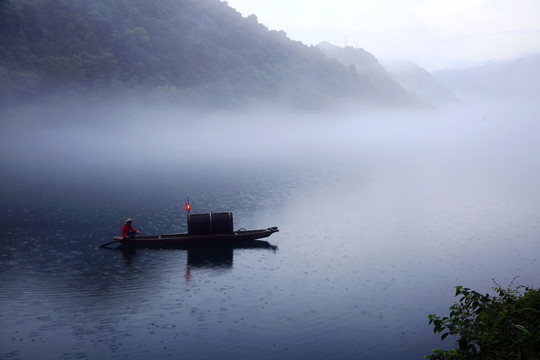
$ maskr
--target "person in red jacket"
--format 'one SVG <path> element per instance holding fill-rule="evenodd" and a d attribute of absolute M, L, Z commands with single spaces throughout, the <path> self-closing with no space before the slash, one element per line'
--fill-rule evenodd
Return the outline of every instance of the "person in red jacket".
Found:
<path fill-rule="evenodd" d="M 131 237 L 132 237 L 140 233 L 140 232 L 133 228 L 132 225 L 133 219 L 129 218 L 128 218 L 122 228 L 122 235 L 124 238 Z"/>

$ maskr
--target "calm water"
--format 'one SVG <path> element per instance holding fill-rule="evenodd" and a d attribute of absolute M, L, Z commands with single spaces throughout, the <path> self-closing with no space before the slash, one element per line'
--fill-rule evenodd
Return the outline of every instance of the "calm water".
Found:
<path fill-rule="evenodd" d="M 540 219 L 538 108 L 495 108 L 486 106 L 416 114 L 367 115 L 351 114 L 288 118 L 284 127 L 272 115 L 233 127 L 213 128 L 217 115 L 202 127 L 127 128 L 131 141 L 118 141 L 118 135 L 91 127 L 77 128 L 63 125 L 45 130 L 34 125 L 4 126 L 2 138 L 1 242 L 0 273 L 0 359 L 420 359 L 435 347 L 451 347 L 451 341 L 441 343 L 428 325 L 428 313 L 447 314 L 457 284 L 490 292 L 493 278 L 504 287 L 519 275 L 515 283 L 539 287 Z M 272 247 L 225 249 L 219 252 L 140 249 L 134 252 L 97 248 L 118 233 L 125 216 L 135 217 L 134 227 L 149 234 L 186 231 L 183 203 L 185 196 L 191 196 L 194 212 L 233 211 L 236 229 L 278 226 L 281 231 L 267 238 Z M 29 111 L 22 118 L 35 116 Z"/>

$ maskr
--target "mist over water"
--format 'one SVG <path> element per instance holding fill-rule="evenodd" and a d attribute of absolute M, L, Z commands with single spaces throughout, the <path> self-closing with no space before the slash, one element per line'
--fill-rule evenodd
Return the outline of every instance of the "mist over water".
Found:
<path fill-rule="evenodd" d="M 200 114 L 171 109 L 143 108 L 83 109 L 74 113 L 61 108 L 37 109 L 23 114 L 24 118 L 14 116 L 3 121 L 1 165 L 5 172 L 4 180 L 17 183 L 50 182 L 75 188 L 79 186 L 126 186 L 143 181 L 165 183 L 175 180 L 207 181 L 209 177 L 233 180 L 254 173 L 279 173 L 279 169 L 290 169 L 294 173 L 301 174 L 307 169 L 351 169 L 359 166 L 370 172 L 383 171 L 402 172 L 405 178 L 400 179 L 382 175 L 381 179 L 400 185 L 409 178 L 412 186 L 423 187 L 410 193 L 421 196 L 442 181 L 448 186 L 463 190 L 470 189 L 477 194 L 497 185 L 518 190 L 522 188 L 520 183 L 536 179 L 538 168 L 535 153 L 538 149 L 535 139 L 537 109 L 530 104 L 509 106 L 496 104 L 464 105 L 432 110 L 393 112 L 358 112 L 350 111 L 306 114 L 264 111 L 244 114 L 226 113 Z M 446 193 L 441 187 L 432 191 Z"/>
<path fill-rule="evenodd" d="M 489 293 L 493 278 L 504 287 L 519 275 L 517 283 L 537 287 L 540 227 L 539 106 L 533 103 L 485 103 L 422 110 L 396 112 L 340 110 L 316 113 L 273 111 L 195 113 L 169 108 L 120 106 L 83 108 L 48 107 L 24 108 L 3 116 L 0 147 L 2 246 L 0 312 L 0 358 L 31 358 L 45 351 L 50 357 L 109 358 L 173 358 L 183 354 L 190 358 L 389 358 L 416 359 L 443 345 L 426 323 L 429 312 L 444 315 L 453 301 L 454 285 L 463 285 Z M 149 234 L 186 231 L 183 202 L 186 195 L 192 199 L 194 212 L 234 211 L 236 229 L 278 226 L 281 231 L 268 239 L 279 249 L 234 249 L 224 261 L 208 261 L 202 266 L 189 267 L 194 255 L 182 250 L 140 250 L 133 254 L 95 248 L 118 233 L 125 216 L 135 217 L 135 227 Z"/>

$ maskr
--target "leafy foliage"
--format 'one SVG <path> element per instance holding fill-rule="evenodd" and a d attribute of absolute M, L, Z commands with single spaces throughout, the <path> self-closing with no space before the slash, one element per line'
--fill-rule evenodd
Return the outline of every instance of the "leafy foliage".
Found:
<path fill-rule="evenodd" d="M 450 335 L 456 335 L 458 348 L 450 350 L 434 349 L 432 354 L 425 357 L 432 360 L 455 359 L 540 359 L 540 289 L 522 287 L 503 289 L 498 285 L 494 288 L 496 296 L 485 295 L 470 289 L 460 286 L 456 287 L 456 296 L 460 296 L 459 302 L 454 303 L 450 308 L 450 313 L 448 317 L 440 317 L 433 314 L 429 314 L 429 324 L 434 326 L 434 332 L 441 333 L 441 341 Z"/>
<path fill-rule="evenodd" d="M 175 101 L 236 104 L 252 97 L 282 99 L 293 99 L 297 102 L 320 103 L 326 98 L 343 98 L 370 99 L 372 85 L 356 73 L 329 59 L 317 49 L 289 39 L 283 31 L 270 31 L 258 21 L 254 15 L 244 18 L 224 2 L 217 0 L 0 0 L 0 97 L 9 101 L 37 97 L 44 93 L 55 93 L 83 95 L 97 92 L 142 94 L 158 93 L 160 97 L 169 97 Z"/>

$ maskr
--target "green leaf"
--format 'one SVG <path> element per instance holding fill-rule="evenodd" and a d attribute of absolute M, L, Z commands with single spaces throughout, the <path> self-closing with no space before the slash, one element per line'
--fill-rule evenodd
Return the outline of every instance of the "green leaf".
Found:
<path fill-rule="evenodd" d="M 436 315 L 430 315 L 430 325 L 434 326 L 434 332 L 442 334 L 441 341 L 445 339 L 450 335 L 456 335 L 464 340 L 459 349 L 455 349 L 444 351 L 433 349 L 433 355 L 427 358 L 431 360 L 484 359 L 493 359 L 493 354 L 497 354 L 497 359 L 538 359 L 538 336 L 540 324 L 540 289 L 534 289 L 529 292 L 523 293 L 523 287 L 503 289 L 499 287 L 495 289 L 499 295 L 491 297 L 466 288 L 456 287 L 456 294 L 461 297 L 459 301 L 450 306 L 450 316 L 441 318 Z M 480 352 L 488 357 L 479 356 Z"/>
<path fill-rule="evenodd" d="M 513 326 L 515 326 L 515 327 L 523 332 L 528 335 L 530 335 L 530 333 L 524 326 L 517 324 Z"/>

